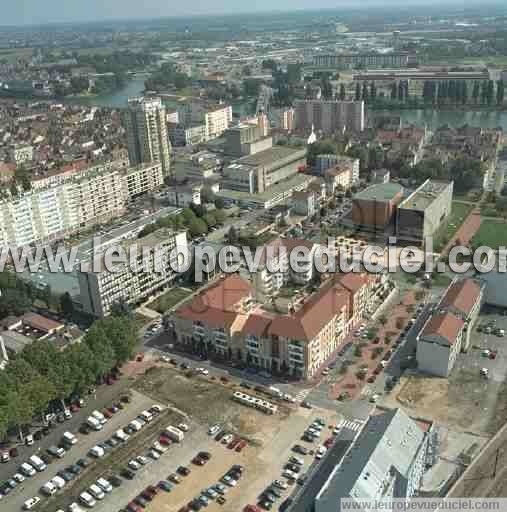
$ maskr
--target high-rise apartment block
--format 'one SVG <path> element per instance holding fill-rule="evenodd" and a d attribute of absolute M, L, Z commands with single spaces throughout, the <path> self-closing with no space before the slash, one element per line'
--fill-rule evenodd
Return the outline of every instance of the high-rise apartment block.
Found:
<path fill-rule="evenodd" d="M 132 165 L 137 165 L 143 163 L 161 163 L 164 175 L 169 175 L 170 167 L 171 147 L 167 132 L 166 109 L 160 98 L 153 98 L 137 97 L 128 99 L 128 107 L 123 114 L 124 125 L 127 131 L 129 158 Z"/>
<path fill-rule="evenodd" d="M 140 301 L 170 285 L 179 274 L 180 255 L 184 254 L 188 249 L 186 232 L 175 233 L 167 229 L 160 229 L 142 238 L 125 242 L 124 247 L 127 257 L 127 262 L 115 264 L 115 272 L 110 272 L 104 265 L 104 254 L 100 254 L 78 273 L 80 293 L 84 311 L 96 317 L 103 317 L 109 314 L 113 304 L 123 301 L 129 304 L 134 304 Z"/>
<path fill-rule="evenodd" d="M 313 126 L 316 131 L 321 131 L 325 134 L 330 134 L 347 131 L 362 132 L 365 128 L 365 109 L 363 101 L 314 100 L 295 100 L 295 122 L 297 130 L 305 132 L 309 131 Z"/>

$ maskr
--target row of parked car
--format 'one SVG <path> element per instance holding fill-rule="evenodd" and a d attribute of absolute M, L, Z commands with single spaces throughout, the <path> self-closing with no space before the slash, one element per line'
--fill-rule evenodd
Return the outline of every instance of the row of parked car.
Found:
<path fill-rule="evenodd" d="M 222 505 L 226 503 L 226 495 L 229 489 L 236 487 L 244 473 L 244 467 L 235 463 L 222 477 L 219 482 L 205 489 L 203 489 L 199 495 L 193 499 L 186 505 L 180 508 L 178 512 L 197 512 L 203 508 L 206 508 L 211 502 L 215 501 L 219 504 Z M 197 455 L 202 457 L 202 453 Z M 210 457 L 212 455 L 206 454 Z"/>
<path fill-rule="evenodd" d="M 208 432 L 209 436 L 214 436 L 214 439 L 218 442 L 227 446 L 227 448 L 232 449 L 239 453 L 248 445 L 247 441 L 239 436 L 226 432 L 220 424 L 216 424 L 209 427 Z"/>

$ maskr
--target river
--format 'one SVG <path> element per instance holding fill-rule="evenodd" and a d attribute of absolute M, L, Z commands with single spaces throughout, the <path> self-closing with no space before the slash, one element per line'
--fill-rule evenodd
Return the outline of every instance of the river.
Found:
<path fill-rule="evenodd" d="M 507 111 L 490 111 L 434 110 L 400 109 L 402 110 L 375 111 L 369 114 L 373 117 L 383 113 L 391 115 L 399 115 L 404 123 L 414 123 L 422 126 L 426 123 L 429 129 L 433 130 L 446 124 L 456 127 L 465 124 L 487 128 L 501 127 L 507 133 Z M 68 98 L 64 101 L 68 103 L 76 103 L 84 105 L 92 105 L 101 107 L 122 108 L 126 107 L 128 98 L 143 94 L 145 77 L 141 75 L 133 78 L 121 89 L 111 93 L 97 96 Z M 253 114 L 252 105 L 239 103 L 232 106 L 234 113 L 243 116 Z M 164 101 L 167 107 L 173 108 L 177 106 L 177 101 Z"/>

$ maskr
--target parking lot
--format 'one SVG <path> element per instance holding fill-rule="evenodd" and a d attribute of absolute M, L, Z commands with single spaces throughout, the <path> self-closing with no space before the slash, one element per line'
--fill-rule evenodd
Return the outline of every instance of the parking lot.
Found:
<path fill-rule="evenodd" d="M 210 509 L 238 512 L 247 504 L 262 504 L 267 509 L 279 506 L 288 496 L 306 485 L 304 474 L 318 470 L 321 459 L 326 460 L 327 450 L 319 446 L 332 446 L 334 426 L 345 420 L 333 411 L 314 408 L 308 409 L 272 398 L 279 407 L 273 416 L 232 400 L 233 391 L 240 389 L 258 396 L 258 391 L 246 389 L 228 379 L 200 375 L 169 364 L 149 370 L 135 382 L 130 403 L 110 417 L 101 431 L 84 434 L 65 425 L 65 430 L 72 430 L 78 440 L 61 459 L 54 459 L 46 469 L 25 480 L 1 502 L 18 511 L 29 497 L 40 497 L 37 509 L 43 512 L 68 511 L 71 503 L 80 503 L 81 509 L 86 509 L 82 502 L 82 493 L 87 491 L 95 502 L 91 508 L 101 512 L 128 506 L 135 512 L 141 502 L 151 510 L 178 511 L 192 501 L 198 510 L 197 499 L 208 500 Z M 123 429 L 143 411 L 150 409 L 155 404 L 161 404 L 165 409 L 126 441 L 116 443 L 114 449 L 109 443 L 119 428 Z M 176 425 L 182 422 L 190 427 L 182 440 L 153 455 L 149 453 L 156 444 L 160 447 L 161 435 L 169 424 Z M 58 473 L 67 478 L 70 469 L 80 458 L 88 462 L 72 479 L 63 483 L 63 489 L 48 498 L 39 490 Z M 188 476 L 180 476 L 181 483 L 167 480 L 183 466 L 190 470 Z M 102 492 L 100 487 L 95 487 L 96 496 L 91 491 L 101 478 L 114 483 Z M 104 456 L 93 458 L 88 452 L 98 445 L 106 450 Z M 211 424 L 219 424 L 222 432 L 217 436 L 207 434 Z M 194 459 L 198 452 L 209 454 L 209 459 L 202 465 Z M 306 454 L 294 453 L 295 443 L 307 448 Z M 313 438 L 301 439 L 312 423 Z M 230 473 L 231 468 L 240 465 L 244 474 Z M 225 475 L 235 476 L 236 484 L 228 485 Z M 151 485 L 157 487 L 157 494 L 150 494 Z M 208 489 L 218 484 L 223 499 L 216 489 Z M 130 476 L 126 474 L 126 468 L 131 468 Z M 321 418 L 320 424 L 315 423 L 315 418 Z M 39 445 L 37 454 L 44 451 Z"/>
<path fill-rule="evenodd" d="M 45 471 L 37 473 L 20 484 L 7 496 L 3 498 L 2 503 L 14 510 L 20 509 L 27 498 L 38 495 L 41 487 L 59 472 L 64 470 L 79 459 L 86 458 L 90 449 L 98 443 L 105 441 L 119 428 L 126 424 L 143 410 L 151 406 L 153 402 L 142 394 L 134 393 L 130 404 L 113 416 L 104 426 L 100 432 L 93 432 L 87 435 L 83 435 L 76 428 L 73 432 L 78 440 L 76 444 L 72 446 L 62 458 L 54 458 Z M 13 471 L 18 471 L 18 466 L 28 461 L 28 457 L 24 458 L 19 457 L 18 465 Z M 45 451 L 39 447 L 35 454 L 42 456 Z M 61 442 L 61 433 L 59 438 L 57 445 Z"/>

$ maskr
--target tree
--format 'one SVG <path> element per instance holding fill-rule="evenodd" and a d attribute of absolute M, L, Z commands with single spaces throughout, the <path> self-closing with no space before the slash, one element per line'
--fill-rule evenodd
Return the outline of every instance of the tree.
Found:
<path fill-rule="evenodd" d="M 388 319 L 386 315 L 384 314 L 379 317 L 379 322 L 383 325 L 385 325 L 387 323 Z"/>
<path fill-rule="evenodd" d="M 372 81 L 370 87 L 370 98 L 372 102 L 375 102 L 377 94 L 376 86 L 374 81 Z"/>
<path fill-rule="evenodd" d="M 367 82 L 365 81 L 363 82 L 362 93 L 362 98 L 365 103 L 367 103 L 369 100 L 369 96 Z"/>
<path fill-rule="evenodd" d="M 32 304 L 31 300 L 25 292 L 15 289 L 3 289 L 0 298 L 0 318 L 4 318 L 9 315 L 20 316 L 30 310 Z"/>
<path fill-rule="evenodd" d="M 60 296 L 60 308 L 63 314 L 66 318 L 72 318 L 72 317 L 74 313 L 74 305 L 71 297 L 69 293 L 67 292 L 66 292 Z"/>
<path fill-rule="evenodd" d="M 228 242 L 231 244 L 235 244 L 238 243 L 239 237 L 238 233 L 236 229 L 232 224 L 229 230 L 227 238 L 228 238 Z"/>
<path fill-rule="evenodd" d="M 478 81 L 474 81 L 472 95 L 473 100 L 476 105 L 477 103 L 479 98 L 480 92 L 480 85 Z"/>
<path fill-rule="evenodd" d="M 321 81 L 321 89 L 322 95 L 325 100 L 329 100 L 333 98 L 333 88 L 331 84 L 331 83 L 327 77 L 323 77 Z"/>
<path fill-rule="evenodd" d="M 214 203 L 215 207 L 219 210 L 221 210 L 224 208 L 225 204 L 224 200 L 220 197 L 216 197 L 214 201 Z"/>
<path fill-rule="evenodd" d="M 133 318 L 133 308 L 124 298 L 120 298 L 120 299 L 114 302 L 111 306 L 110 310 L 110 314 L 114 317 L 122 317 Z"/>
<path fill-rule="evenodd" d="M 404 92 L 405 90 L 404 85 L 402 81 L 400 81 L 398 85 L 398 98 L 400 101 L 404 101 L 405 97 Z"/>
<path fill-rule="evenodd" d="M 497 90 L 496 99 L 497 105 L 502 105 L 504 101 L 504 92 L 505 94 L 504 87 L 504 82 L 503 80 L 499 80 L 498 82 L 497 80 Z"/>
<path fill-rule="evenodd" d="M 356 82 L 355 97 L 355 101 L 360 101 L 361 99 L 361 90 L 360 83 L 358 82 Z"/>
<path fill-rule="evenodd" d="M 208 232 L 208 228 L 205 221 L 201 219 L 196 218 L 189 223 L 188 228 L 191 236 L 193 237 L 203 235 L 207 233 Z"/>
<path fill-rule="evenodd" d="M 214 216 L 217 224 L 223 224 L 225 221 L 227 216 L 223 209 L 218 209 L 213 212 L 213 214 Z"/>
<path fill-rule="evenodd" d="M 398 87 L 395 81 L 391 85 L 391 92 L 390 94 L 391 100 L 397 100 L 398 96 Z"/>
<path fill-rule="evenodd" d="M 346 97 L 346 91 L 345 86 L 342 82 L 340 85 L 340 89 L 339 96 L 340 101 L 345 101 Z"/>
<path fill-rule="evenodd" d="M 489 107 L 493 104 L 494 96 L 494 82 L 490 79 L 487 83 L 486 101 Z"/>
<path fill-rule="evenodd" d="M 203 219 L 206 223 L 209 229 L 210 228 L 216 226 L 217 222 L 214 214 L 212 213 L 207 213 L 203 218 Z"/>
<path fill-rule="evenodd" d="M 99 322 L 101 327 L 109 340 L 114 351 L 116 361 L 116 365 L 122 364 L 131 358 L 134 354 L 134 350 L 137 343 L 137 338 L 133 322 L 126 322 L 123 318 L 113 317 L 109 317 Z"/>

